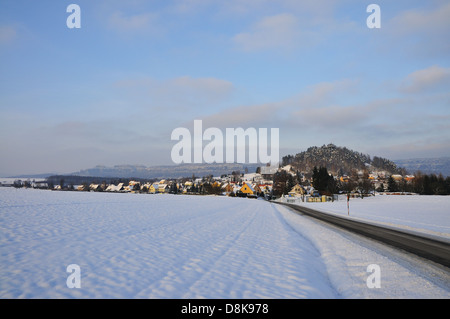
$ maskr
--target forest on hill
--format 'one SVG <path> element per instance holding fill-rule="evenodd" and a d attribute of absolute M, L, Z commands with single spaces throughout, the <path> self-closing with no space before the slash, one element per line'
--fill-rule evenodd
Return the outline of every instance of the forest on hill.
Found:
<path fill-rule="evenodd" d="M 333 144 L 328 144 L 320 147 L 314 146 L 309 148 L 305 151 L 292 155 L 287 155 L 282 158 L 282 166 L 290 165 L 296 170 L 303 172 L 311 172 L 314 167 L 326 167 L 329 172 L 336 176 L 351 175 L 353 170 L 359 170 L 384 171 L 390 174 L 395 174 L 406 175 L 406 169 L 399 167 L 392 161 L 388 159 L 376 156 L 372 157 L 369 155 L 354 151 L 344 147 L 340 147 Z"/>

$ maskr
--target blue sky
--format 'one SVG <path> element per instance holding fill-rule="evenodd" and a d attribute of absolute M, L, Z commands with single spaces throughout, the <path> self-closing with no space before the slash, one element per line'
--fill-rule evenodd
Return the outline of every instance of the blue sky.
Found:
<path fill-rule="evenodd" d="M 332 143 L 372 155 L 395 159 L 450 156 L 450 41 L 450 3 L 446 1 L 337 1 L 257 0 L 101 1 L 40 1 L 0 0 L 0 174 L 67 173 L 99 165 L 139 164 L 147 166 L 172 163 L 170 153 L 176 142 L 171 140 L 171 132 L 178 127 L 192 128 L 194 119 L 203 119 L 203 127 L 280 128 L 280 155 L 295 154 L 311 146 Z M 81 29 L 68 29 L 66 7 L 73 2 L 81 7 Z M 381 29 L 368 29 L 366 7 L 373 2 L 381 7 Z"/>

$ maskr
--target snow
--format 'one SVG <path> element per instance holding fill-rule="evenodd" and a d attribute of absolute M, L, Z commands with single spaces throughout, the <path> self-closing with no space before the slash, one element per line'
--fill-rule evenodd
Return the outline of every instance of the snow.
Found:
<path fill-rule="evenodd" d="M 129 194 L 55 191 L 26 189 L 0 188 L 0 298 L 269 298 L 450 298 L 449 270 L 361 238 L 294 213 L 288 208 L 261 200 L 212 196 L 197 196 L 158 194 Z M 381 270 L 381 288 L 368 288 L 366 281 L 369 275 L 366 268 L 371 264 L 378 264 Z M 68 288 L 66 281 L 69 275 L 65 268 L 73 263 L 80 266 L 81 288 Z"/>
<path fill-rule="evenodd" d="M 291 227 L 311 240 L 312 244 L 316 247 L 327 269 L 331 283 L 336 289 L 339 296 L 343 298 L 354 299 L 398 298 L 403 299 L 422 298 L 450 298 L 450 273 L 446 267 L 437 267 L 424 261 L 417 261 L 417 258 L 386 246 L 344 231 L 329 231 L 319 223 L 305 217 L 299 218 L 286 208 L 283 207 L 279 209 Z M 381 272 L 381 289 L 368 289 L 366 282 L 369 276 L 368 265 L 379 265 Z"/>

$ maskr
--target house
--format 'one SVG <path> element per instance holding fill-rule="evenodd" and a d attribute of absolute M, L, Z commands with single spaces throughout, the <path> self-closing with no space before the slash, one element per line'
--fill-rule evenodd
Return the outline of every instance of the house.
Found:
<path fill-rule="evenodd" d="M 106 189 L 107 192 L 118 192 L 123 191 L 123 183 L 119 183 L 117 186 L 113 184 L 110 184 Z"/>
<path fill-rule="evenodd" d="M 169 191 L 169 185 L 164 183 L 160 183 L 159 185 L 158 183 L 158 188 L 157 192 L 160 193 L 168 193 Z"/>
<path fill-rule="evenodd" d="M 346 175 L 340 177 L 340 181 L 345 183 L 349 182 L 349 177 Z"/>
<path fill-rule="evenodd" d="M 261 188 L 260 189 L 260 185 L 255 183 L 255 184 L 252 185 L 252 186 L 254 189 L 256 194 L 259 194 L 263 192 Z"/>
<path fill-rule="evenodd" d="M 293 167 L 291 166 L 293 165 L 287 165 L 280 168 L 281 171 L 284 171 L 289 174 L 293 176 L 296 176 L 297 175 Z"/>
<path fill-rule="evenodd" d="M 256 191 L 250 183 L 243 183 L 242 187 L 240 188 L 240 192 L 241 192 L 247 195 L 247 197 L 256 197 Z"/>
<path fill-rule="evenodd" d="M 222 188 L 222 190 L 225 195 L 229 195 L 233 190 L 233 185 L 230 183 L 227 183 L 223 184 L 221 188 Z"/>
<path fill-rule="evenodd" d="M 129 187 L 130 191 L 133 191 L 134 192 L 141 189 L 141 183 L 138 181 L 129 181 Z"/>
<path fill-rule="evenodd" d="M 272 190 L 272 185 L 268 184 L 259 184 L 258 186 L 261 192 L 265 194 L 270 194 Z"/>
<path fill-rule="evenodd" d="M 159 183 L 153 183 L 149 188 L 149 193 L 150 193 L 154 194 L 158 192 L 159 187 Z"/>
<path fill-rule="evenodd" d="M 89 185 L 90 192 L 91 191 L 96 191 L 98 190 L 100 185 L 99 184 L 95 184 L 93 183 Z"/>
<path fill-rule="evenodd" d="M 303 187 L 298 184 L 294 186 L 289 193 L 289 196 L 297 196 L 301 195 L 300 196 L 305 194 L 305 189 L 304 191 Z"/>
<path fill-rule="evenodd" d="M 150 183 L 146 183 L 141 186 L 141 191 L 142 191 L 146 190 L 144 191 L 149 192 L 149 190 L 151 186 L 151 185 Z"/>
<path fill-rule="evenodd" d="M 10 187 L 14 186 L 14 181 L 11 179 L 5 179 L 0 181 L 0 186 L 6 187 Z"/>
<path fill-rule="evenodd" d="M 277 173 L 278 169 L 278 167 L 276 166 L 264 166 L 260 168 L 260 173 L 263 178 L 264 179 L 268 180 L 272 180 L 275 173 Z"/>
<path fill-rule="evenodd" d="M 242 187 L 241 185 L 237 183 L 233 183 L 232 185 L 233 187 L 233 191 L 236 195 L 239 191 L 240 193 L 240 191 Z"/>
<path fill-rule="evenodd" d="M 48 184 L 47 181 L 35 181 L 32 183 L 32 187 L 35 188 L 43 189 L 44 188 L 48 188 Z"/>

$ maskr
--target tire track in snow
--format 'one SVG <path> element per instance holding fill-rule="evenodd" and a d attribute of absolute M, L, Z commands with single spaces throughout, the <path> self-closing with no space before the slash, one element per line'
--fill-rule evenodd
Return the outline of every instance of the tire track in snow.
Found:
<path fill-rule="evenodd" d="M 183 295 L 211 269 L 215 263 L 215 261 L 219 259 L 228 252 L 238 239 L 246 230 L 253 221 L 254 215 L 250 218 L 246 217 L 245 222 L 231 234 L 227 234 L 224 238 L 216 235 L 213 242 L 209 241 L 205 241 L 202 246 L 206 244 L 202 249 L 194 248 L 196 253 L 185 258 L 177 264 L 175 268 L 168 270 L 163 277 L 149 287 L 138 294 L 138 298 L 183 298 Z M 228 215 L 226 219 L 220 221 L 214 228 L 209 230 L 209 233 L 216 234 L 222 234 L 216 231 L 216 229 L 228 230 L 232 229 L 229 224 L 236 224 L 236 218 L 242 212 L 236 211 L 232 214 Z M 209 219 L 203 222 L 207 227 L 211 227 Z"/>
<path fill-rule="evenodd" d="M 202 255 L 195 255 L 195 265 L 199 266 L 196 280 L 187 284 L 184 294 L 177 294 L 177 298 L 307 298 L 335 297 L 335 292 L 329 285 L 326 275 L 323 271 L 323 266 L 317 258 L 312 257 L 310 245 L 289 229 L 280 221 L 275 208 L 264 202 L 258 203 L 254 202 L 244 208 L 252 213 L 250 218 L 244 227 L 225 244 L 220 244 L 222 248 L 220 253 L 213 256 L 207 251 Z M 180 273 L 171 273 L 171 280 L 175 280 L 184 274 Z M 241 214 L 247 213 L 243 208 Z"/>
<path fill-rule="evenodd" d="M 191 216 L 189 215 L 183 215 L 181 219 L 174 220 L 150 227 L 147 225 L 139 225 L 139 228 L 134 227 L 114 232 L 115 237 L 119 237 L 115 240 L 122 240 L 128 237 L 132 237 L 142 233 L 151 232 L 163 228 L 169 228 L 177 224 L 184 224 L 187 222 L 191 222 L 196 219 L 200 220 L 205 217 L 202 215 Z M 75 227 L 71 228 L 70 217 L 68 220 L 66 215 L 60 222 L 66 226 L 64 229 L 62 227 L 57 229 L 60 233 L 48 235 L 50 231 L 44 227 L 49 223 L 44 220 L 38 225 L 30 225 L 38 228 L 40 231 L 34 231 L 27 234 L 27 240 L 31 242 L 40 241 L 46 242 L 50 243 L 57 239 L 61 238 L 61 236 L 69 235 L 78 229 Z M 52 208 L 60 206 L 72 207 L 68 204 L 53 204 L 51 205 L 41 205 L 45 208 L 50 207 Z M 9 242 L 6 238 L 0 245 L 2 247 L 16 244 L 13 242 Z M 91 226 L 86 220 L 82 227 L 88 230 Z M 94 214 L 99 213 L 96 208 L 92 209 L 86 214 Z M 31 205 L 21 206 L 14 205 L 8 207 L 31 207 Z M 15 240 L 17 240 L 18 233 L 14 233 Z M 2 230 L 3 235 L 7 234 L 7 230 Z M 217 214 L 221 212 L 213 212 L 210 214 Z M 92 224 L 95 224 L 96 220 L 94 218 Z M 57 214 L 50 217 L 57 217 Z M 104 206 L 101 207 L 104 211 Z M 99 205 L 98 202 L 94 204 Z M 108 203 L 109 205 L 113 203 Z"/>
<path fill-rule="evenodd" d="M 187 290 L 182 296 L 182 298 L 208 298 L 208 295 L 203 295 L 201 291 L 206 279 L 214 272 L 216 274 L 217 269 L 221 269 L 218 266 L 222 260 L 226 259 L 228 262 L 233 263 L 227 258 L 229 253 L 229 252 L 236 248 L 236 246 L 249 228 L 255 221 L 256 214 L 254 212 L 243 228 L 224 243 L 220 242 L 211 249 L 217 252 L 207 265 L 203 272 L 186 290 Z M 231 291 L 232 289 L 229 283 L 230 276 L 236 275 L 236 273 L 228 273 L 226 276 L 222 277 L 228 279 L 222 283 L 217 282 L 217 280 L 212 281 L 221 287 L 215 287 L 215 293 L 226 295 L 233 298 L 238 298 L 237 296 L 233 296 Z M 245 264 L 249 257 L 247 256 L 239 259 L 231 259 L 235 262 L 235 267 L 239 267 Z"/>
<path fill-rule="evenodd" d="M 2 266 L 0 270 L 0 281 L 2 285 L 2 297 L 67 298 L 177 298 L 184 297 L 229 298 L 311 298 L 334 297 L 334 292 L 321 272 L 321 261 L 313 251 L 310 243 L 291 231 L 279 220 L 272 205 L 264 201 L 233 198 L 193 196 L 112 195 L 44 192 L 19 192 L 10 200 L 11 206 L 25 199 L 29 203 L 50 203 L 33 210 L 33 206 L 11 208 L 8 214 L 2 216 L 1 228 L 11 232 L 12 237 L 1 237 L 1 243 L 15 243 L 9 246 L 1 246 Z M 66 266 L 74 262 L 82 268 L 82 289 L 68 289 L 66 285 Z M 51 205 L 62 200 L 76 202 L 81 198 L 90 201 L 99 200 L 88 205 Z M 105 197 L 115 201 L 109 204 L 105 201 Z M 37 230 L 40 236 L 34 236 Z"/>
<path fill-rule="evenodd" d="M 168 227 L 159 228 L 151 232 L 145 232 L 128 243 L 120 243 L 121 246 L 127 245 L 129 249 L 122 249 L 126 255 L 112 256 L 117 258 L 105 258 L 101 267 L 93 264 L 92 268 L 110 268 L 105 272 L 96 272 L 96 281 L 93 286 L 109 285 L 112 291 L 122 291 L 129 288 L 128 298 L 172 298 L 179 295 L 179 289 L 174 287 L 180 287 L 185 285 L 185 278 L 181 277 L 174 278 L 169 276 L 178 273 L 182 265 L 196 266 L 192 262 L 195 256 L 208 248 L 213 237 L 204 233 L 201 229 L 210 229 L 209 233 L 214 234 L 219 231 L 222 226 L 214 221 L 221 219 L 216 214 L 224 216 L 228 219 L 232 217 L 222 212 L 214 213 L 207 209 L 200 212 L 196 212 L 187 209 L 186 214 L 197 213 L 197 217 L 189 219 L 189 222 L 179 222 L 168 224 Z M 128 281 L 128 277 L 138 276 L 141 280 L 133 283 L 132 287 L 120 287 L 124 282 Z M 106 246 L 97 247 L 97 251 L 101 253 L 105 251 L 114 250 L 114 241 Z M 165 279 L 164 284 L 167 284 L 165 288 L 159 283 Z M 161 286 L 160 290 L 151 288 L 157 285 Z M 174 282 L 167 281 L 168 275 Z M 118 273 L 122 274 L 122 278 L 117 278 Z M 229 207 L 235 207 L 235 204 Z"/>
<path fill-rule="evenodd" d="M 22 217 L 10 213 L 7 220 L 22 226 L 21 218 L 26 218 L 25 231 L 19 236 L 13 231 L 12 243 L 3 237 L 1 248 L 4 266 L 1 273 L 19 283 L 23 273 L 15 270 L 21 269 L 35 274 L 33 282 L 37 280 L 41 283 L 60 281 L 60 285 L 54 289 L 45 291 L 52 296 L 63 297 L 69 293 L 65 285 L 65 279 L 61 281 L 59 276 L 65 276 L 65 266 L 74 262 L 80 265 L 83 273 L 84 296 L 89 298 L 104 297 L 134 297 L 136 293 L 144 288 L 160 271 L 164 271 L 165 266 L 173 264 L 171 259 L 180 260 L 173 252 L 182 255 L 176 245 L 165 244 L 180 235 L 187 239 L 183 234 L 190 231 L 189 227 L 201 224 L 202 220 L 214 221 L 221 212 L 209 209 L 209 204 L 220 199 L 202 199 L 203 207 L 198 206 L 198 199 L 179 197 L 177 206 L 167 201 L 169 197 L 163 197 L 160 202 L 154 203 L 159 208 L 170 208 L 161 215 L 146 214 L 141 212 L 149 209 L 148 197 L 140 203 L 133 205 L 130 212 L 122 211 L 129 200 L 123 197 L 126 204 L 106 206 L 106 212 L 91 206 L 92 212 L 81 212 L 78 206 L 61 210 L 54 206 L 59 211 L 18 211 Z M 226 208 L 236 207 L 236 202 L 230 201 L 221 204 Z M 44 237 L 35 235 L 34 231 L 40 231 L 44 234 L 57 233 L 57 235 Z M 8 222 L 2 222 L 2 226 L 15 228 Z M 176 214 L 180 208 L 184 208 L 183 214 Z M 48 218 L 47 223 L 41 222 L 41 217 Z M 39 225 L 45 225 L 44 230 L 33 221 L 39 221 Z M 130 223 L 126 220 L 137 218 L 137 221 Z M 159 226 L 151 227 L 155 219 Z M 113 212 L 113 217 L 109 218 L 109 210 Z M 116 232 L 124 227 L 128 228 L 121 232 Z M 166 248 L 173 251 L 166 254 Z M 133 276 L 140 279 L 133 281 Z M 104 203 L 96 203 L 101 207 Z M 188 251 L 186 244 L 183 249 Z M 106 215 L 108 220 L 102 220 Z M 56 224 L 53 215 L 57 218 Z"/>
<path fill-rule="evenodd" d="M 280 211 L 280 206 L 275 204 L 271 204 L 279 221 L 290 231 L 294 233 L 305 241 L 309 243 L 314 250 L 310 252 L 321 261 L 322 274 L 327 278 L 330 287 L 333 287 L 335 295 L 338 296 L 340 295 L 339 291 L 335 288 L 329 275 L 327 270 L 327 266 L 325 262 L 322 258 L 322 253 L 320 249 L 316 244 L 316 243 L 289 223 Z"/>

